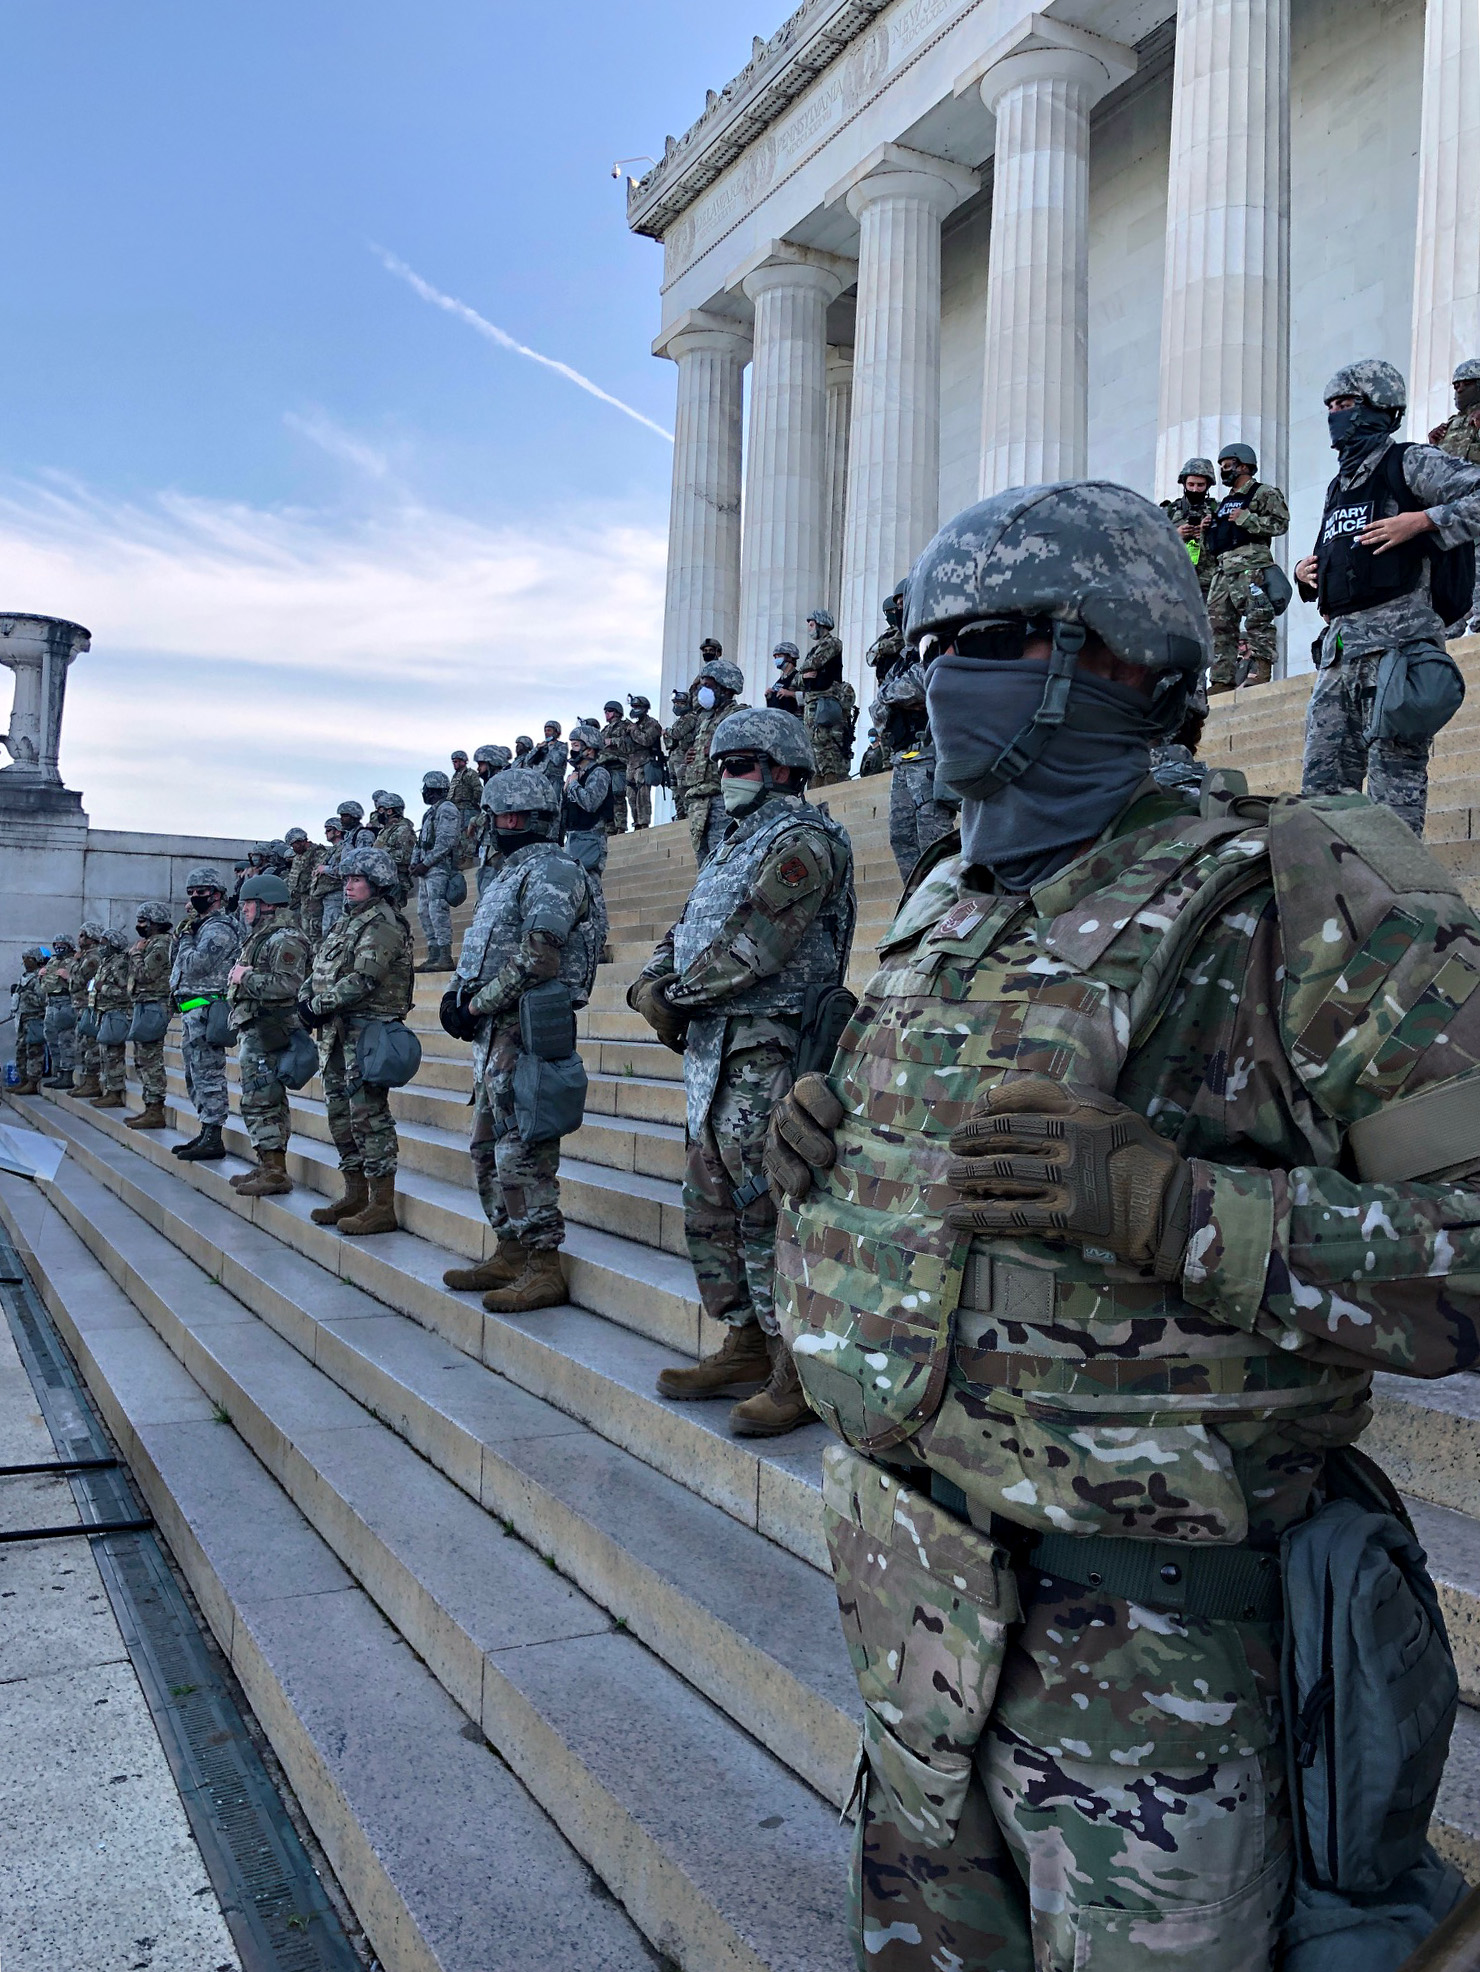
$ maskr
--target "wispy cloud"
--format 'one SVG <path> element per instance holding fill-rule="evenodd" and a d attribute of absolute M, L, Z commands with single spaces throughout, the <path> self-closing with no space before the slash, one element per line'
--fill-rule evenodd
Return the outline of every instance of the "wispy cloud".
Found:
<path fill-rule="evenodd" d="M 343 427 L 320 409 L 306 413 L 286 412 L 283 419 L 284 425 L 329 455 L 351 466 L 372 479 L 384 481 L 390 477 L 391 467 L 387 457 Z"/>
<path fill-rule="evenodd" d="M 437 289 L 397 256 L 386 249 L 371 242 L 371 249 L 390 272 L 405 282 L 424 300 L 463 321 L 494 344 L 548 369 L 672 443 L 675 435 L 663 426 L 600 387 L 595 382 L 567 364 L 528 347 L 491 322 L 467 304 Z"/>
<path fill-rule="evenodd" d="M 414 799 L 418 774 L 450 752 L 595 710 L 609 696 L 643 689 L 656 697 L 665 545 L 661 525 L 599 508 L 553 516 L 547 526 L 488 525 L 404 500 L 358 518 L 167 495 L 150 502 L 114 503 L 60 477 L 41 484 L 0 481 L 0 555 L 9 606 L 69 617 L 91 627 L 94 647 L 73 666 L 63 732 L 63 770 L 99 826 L 238 833 L 319 821 L 344 794 L 391 784 Z"/>

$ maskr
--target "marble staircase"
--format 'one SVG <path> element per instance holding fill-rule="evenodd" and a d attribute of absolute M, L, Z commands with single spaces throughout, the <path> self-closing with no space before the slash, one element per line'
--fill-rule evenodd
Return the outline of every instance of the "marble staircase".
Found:
<path fill-rule="evenodd" d="M 662 1964 L 706 1972 L 847 1972 L 844 1824 L 859 1710 L 826 1571 L 818 1496 L 821 1425 L 768 1445 L 729 1437 L 723 1405 L 673 1405 L 656 1396 L 656 1370 L 710 1344 L 681 1237 L 682 1066 L 624 1006 L 625 987 L 687 895 L 693 859 L 681 824 L 614 840 L 606 883 L 614 955 L 579 1023 L 591 1084 L 586 1121 L 562 1159 L 570 1305 L 530 1316 L 498 1317 L 441 1284 L 445 1267 L 492 1248 L 465 1157 L 472 1053 L 437 1024 L 441 977 L 421 980 L 413 1017 L 427 1051 L 417 1081 L 392 1097 L 402 1140 L 402 1231 L 356 1242 L 311 1224 L 309 1209 L 339 1187 L 318 1084 L 293 1097 L 292 1195 L 247 1201 L 229 1189 L 248 1147 L 233 1116 L 225 1163 L 181 1166 L 168 1147 L 195 1130 L 176 1051 L 169 1054 L 168 1131 L 141 1134 L 71 1098 L 11 1099 L 19 1120 L 65 1140 L 69 1155 L 44 1187 L 0 1176 L 0 1208 L 389 1972 L 515 1972 Z M 1408 1493 L 1440 1582 L 1468 1700 L 1452 1754 L 1436 1838 L 1480 1881 L 1480 1626 L 1480 1380 L 1460 1375 L 1427 1385 L 1380 1377 L 1370 1443 Z M 1303 680 L 1215 704 L 1207 756 L 1245 767 L 1255 788 L 1295 784 Z M 883 778 L 825 791 L 859 852 L 858 983 L 897 898 Z M 1446 737 L 1435 771 L 1434 840 L 1454 868 L 1480 886 L 1480 849 L 1471 870 L 1466 750 Z"/>

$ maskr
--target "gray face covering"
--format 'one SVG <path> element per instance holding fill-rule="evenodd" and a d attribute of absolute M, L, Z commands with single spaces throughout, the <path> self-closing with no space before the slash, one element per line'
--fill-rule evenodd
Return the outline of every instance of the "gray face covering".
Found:
<path fill-rule="evenodd" d="M 972 793 L 1036 712 L 1044 696 L 1046 665 L 1022 659 L 984 660 L 940 655 L 926 672 L 930 728 L 938 737 L 938 778 L 963 797 L 961 825 L 964 852 L 971 863 L 987 867 L 1008 890 L 1024 891 L 1061 868 L 1081 846 L 1097 837 L 1128 801 L 1148 772 L 1153 723 L 1145 697 L 1130 688 L 1076 672 L 1069 687 L 1065 722 L 1019 776 L 982 798 Z"/>

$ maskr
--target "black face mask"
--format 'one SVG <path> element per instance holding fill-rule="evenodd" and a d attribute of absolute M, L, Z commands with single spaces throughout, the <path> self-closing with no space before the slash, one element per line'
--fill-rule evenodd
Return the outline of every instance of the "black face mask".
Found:
<path fill-rule="evenodd" d="M 1220 468 L 1220 479 L 1225 486 L 1234 487 L 1247 468 L 1237 463 L 1231 463 Z"/>
<path fill-rule="evenodd" d="M 198 914 L 203 916 L 209 914 L 215 907 L 216 897 L 212 894 L 204 896 L 189 896 L 190 907 Z"/>
<path fill-rule="evenodd" d="M 1480 378 L 1466 381 L 1455 387 L 1455 404 L 1458 413 L 1465 414 L 1480 406 Z"/>
<path fill-rule="evenodd" d="M 1402 415 L 1401 411 L 1381 409 L 1363 402 L 1345 409 L 1328 411 L 1328 428 L 1332 447 L 1337 450 L 1341 464 L 1345 469 L 1360 461 L 1380 440 L 1393 432 Z"/>
<path fill-rule="evenodd" d="M 528 829 L 520 831 L 511 831 L 497 830 L 496 835 L 497 848 L 501 853 L 508 854 L 530 844 L 545 840 L 544 832 L 536 829 Z"/>

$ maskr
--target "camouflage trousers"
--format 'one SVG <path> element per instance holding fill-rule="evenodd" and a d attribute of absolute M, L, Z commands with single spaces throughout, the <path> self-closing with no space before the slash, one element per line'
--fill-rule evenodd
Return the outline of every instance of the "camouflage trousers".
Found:
<path fill-rule="evenodd" d="M 1422 837 L 1427 814 L 1429 740 L 1365 738 L 1374 707 L 1378 669 L 1386 653 L 1380 651 L 1348 658 L 1343 655 L 1319 670 L 1306 716 L 1302 794 L 1362 793 L 1364 777 L 1370 799 L 1387 806 Z"/>
<path fill-rule="evenodd" d="M 291 1132 L 288 1090 L 279 1079 L 256 1028 L 249 1027 L 241 1030 L 239 1037 L 240 1092 L 239 1105 L 242 1120 L 255 1152 L 286 1150 Z"/>
<path fill-rule="evenodd" d="M 627 797 L 631 782 L 625 768 L 613 762 L 608 764 L 613 796 L 613 818 L 608 831 L 611 835 L 627 832 Z"/>
<path fill-rule="evenodd" d="M 629 771 L 626 798 L 633 829 L 640 830 L 650 826 L 652 817 L 652 790 L 644 778 L 641 766 Z"/>
<path fill-rule="evenodd" d="M 100 1073 L 100 1053 L 99 1044 L 96 1039 L 86 1040 L 79 1035 L 76 1039 L 76 1065 L 81 1078 L 85 1080 L 98 1077 Z"/>
<path fill-rule="evenodd" d="M 344 1021 L 342 1034 L 328 1029 L 320 1050 L 320 1074 L 325 1094 L 328 1122 L 342 1172 L 362 1171 L 368 1179 L 395 1175 L 398 1161 L 398 1141 L 387 1088 L 363 1083 L 359 1075 L 356 1046 L 359 1025 Z"/>
<path fill-rule="evenodd" d="M 46 1057 L 43 1021 L 38 1017 L 33 1019 L 24 1019 L 20 1023 L 16 1049 L 16 1065 L 22 1080 L 37 1080 L 45 1073 Z"/>
<path fill-rule="evenodd" d="M 850 777 L 852 752 L 852 747 L 847 738 L 846 729 L 822 728 L 811 731 L 818 771 L 809 783 L 809 787 L 815 788 L 845 781 Z"/>
<path fill-rule="evenodd" d="M 604 950 L 607 943 L 609 922 L 602 883 L 602 877 L 608 858 L 608 838 L 603 831 L 593 829 L 568 832 L 564 845 L 567 852 L 585 872 L 590 890 L 593 933 L 599 940 L 598 950 Z"/>
<path fill-rule="evenodd" d="M 889 838 L 902 881 L 907 880 L 919 858 L 929 846 L 956 827 L 957 812 L 934 797 L 935 762 L 933 756 L 922 760 L 900 759 L 892 770 L 889 818 Z"/>
<path fill-rule="evenodd" d="M 105 1093 L 124 1093 L 126 1082 L 126 1047 L 124 1043 L 99 1045 L 99 1079 Z"/>
<path fill-rule="evenodd" d="M 428 875 L 417 879 L 417 913 L 427 947 L 450 948 L 452 937 L 450 909 L 446 895 L 450 869 L 439 866 Z"/>
<path fill-rule="evenodd" d="M 75 1066 L 76 1050 L 76 1029 L 69 1002 L 65 1014 L 49 1005 L 44 1022 L 45 1039 L 50 1055 L 53 1073 L 70 1073 Z"/>
<path fill-rule="evenodd" d="M 133 1059 L 135 1072 L 141 1084 L 145 1104 L 163 1103 L 167 1088 L 164 1052 L 164 1040 L 154 1042 L 133 1044 Z M 119 1055 L 118 1088 L 123 1088 L 122 1052 L 120 1048 Z"/>
<path fill-rule="evenodd" d="M 187 1091 L 201 1125 L 219 1127 L 225 1124 L 228 1114 L 228 1098 L 225 1068 L 226 1049 L 210 1046 L 204 1037 L 210 1007 L 202 1006 L 183 1012 L 181 1043 Z"/>
<path fill-rule="evenodd" d="M 320 920 L 315 944 L 321 944 L 336 923 L 343 914 L 344 904 L 342 889 L 336 888 L 320 900 Z"/>
<path fill-rule="evenodd" d="M 1278 652 L 1274 611 L 1265 592 L 1246 569 L 1224 569 L 1215 569 L 1207 595 L 1207 609 L 1213 632 L 1214 660 L 1209 673 L 1209 691 L 1233 690 L 1238 680 L 1241 640 L 1250 663 L 1247 683 L 1268 683 Z"/>
<path fill-rule="evenodd" d="M 686 813 L 697 865 L 702 865 L 712 852 L 727 825 L 729 818 L 720 795 L 716 794 L 689 794 Z"/>
<path fill-rule="evenodd" d="M 489 1223 L 497 1234 L 514 1238 L 529 1249 L 554 1251 L 564 1243 L 565 1225 L 559 1206 L 558 1171 L 560 1140 L 554 1138 L 531 1145 L 519 1137 L 515 1124 L 513 1077 L 519 1050 L 518 1022 L 494 1027 L 485 1073 L 477 1086 L 470 1154 L 478 1194 Z"/>
<path fill-rule="evenodd" d="M 930 1966 L 961 1972 L 1178 1972 L 1269 1972 L 1293 1859 L 1281 1747 L 1190 1768 L 1138 1768 L 1033 1745 L 996 1717 L 978 1744 L 961 1822 L 949 1848 L 926 1849 L 892 1818 L 883 1790 L 870 1778 L 855 1838 L 852 1875 L 854 1951 L 859 1972 L 918 1972 Z"/>
<path fill-rule="evenodd" d="M 760 1171 L 770 1113 L 787 1094 L 795 1077 L 795 1048 L 776 1039 L 726 1055 L 702 1132 L 689 1142 L 683 1190 L 686 1239 L 704 1311 L 713 1319 L 741 1327 L 757 1320 L 768 1335 L 777 1333 L 774 1280 L 777 1212 L 767 1190 L 738 1212 L 731 1193 Z"/>

